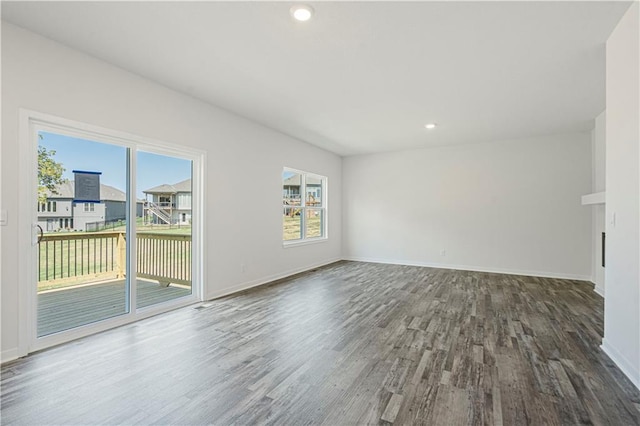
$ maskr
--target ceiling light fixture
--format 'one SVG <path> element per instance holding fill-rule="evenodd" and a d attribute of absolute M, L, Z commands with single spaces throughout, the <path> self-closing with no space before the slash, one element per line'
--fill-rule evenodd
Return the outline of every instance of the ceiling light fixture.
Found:
<path fill-rule="evenodd" d="M 306 5 L 295 5 L 290 9 L 290 13 L 293 18 L 298 21 L 304 22 L 310 20 L 313 14 L 313 7 Z"/>
<path fill-rule="evenodd" d="M 425 128 L 428 129 L 433 129 L 438 125 L 435 123 L 429 123 L 425 125 Z"/>

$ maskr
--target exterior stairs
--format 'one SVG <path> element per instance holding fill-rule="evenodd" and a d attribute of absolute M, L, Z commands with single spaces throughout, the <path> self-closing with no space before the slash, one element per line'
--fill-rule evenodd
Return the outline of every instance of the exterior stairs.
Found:
<path fill-rule="evenodd" d="M 155 203 L 151 202 L 149 202 L 148 201 L 147 210 L 155 216 L 161 221 L 167 224 L 171 224 L 171 216 L 162 208 Z"/>

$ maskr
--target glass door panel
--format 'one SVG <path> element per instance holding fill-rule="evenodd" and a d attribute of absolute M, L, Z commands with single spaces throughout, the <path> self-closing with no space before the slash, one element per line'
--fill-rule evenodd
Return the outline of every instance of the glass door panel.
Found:
<path fill-rule="evenodd" d="M 129 313 L 127 271 L 126 264 L 127 254 L 126 233 L 128 217 L 127 198 L 127 164 L 128 148 L 41 131 L 38 135 L 38 184 L 37 225 L 40 232 L 38 247 L 37 278 L 37 336 L 41 337 Z"/>
<path fill-rule="evenodd" d="M 192 160 L 141 151 L 137 151 L 137 210 L 141 215 L 137 219 L 136 246 L 137 289 L 136 306 L 140 308 L 162 303 L 192 294 Z"/>

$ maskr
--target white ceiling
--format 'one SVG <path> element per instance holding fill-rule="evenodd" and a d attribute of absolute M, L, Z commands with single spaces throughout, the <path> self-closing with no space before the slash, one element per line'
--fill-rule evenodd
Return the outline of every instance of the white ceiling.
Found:
<path fill-rule="evenodd" d="M 605 42 L 630 2 L 312 2 L 316 16 L 307 23 L 293 22 L 289 14 L 290 2 L 2 2 L 2 18 L 160 83 L 342 155 L 432 146 L 475 143 L 591 129 L 591 120 L 605 108 Z M 429 131 L 422 126 L 430 121 L 440 123 L 437 129 Z"/>

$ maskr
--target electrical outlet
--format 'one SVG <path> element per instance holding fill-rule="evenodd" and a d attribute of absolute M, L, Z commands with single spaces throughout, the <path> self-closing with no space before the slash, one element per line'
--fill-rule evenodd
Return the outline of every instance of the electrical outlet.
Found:
<path fill-rule="evenodd" d="M 240 264 L 240 272 L 243 273 L 247 270 L 246 269 L 245 264 Z"/>
<path fill-rule="evenodd" d="M 446 251 L 445 249 L 441 249 L 440 251 L 440 255 L 442 256 L 446 256 Z"/>

